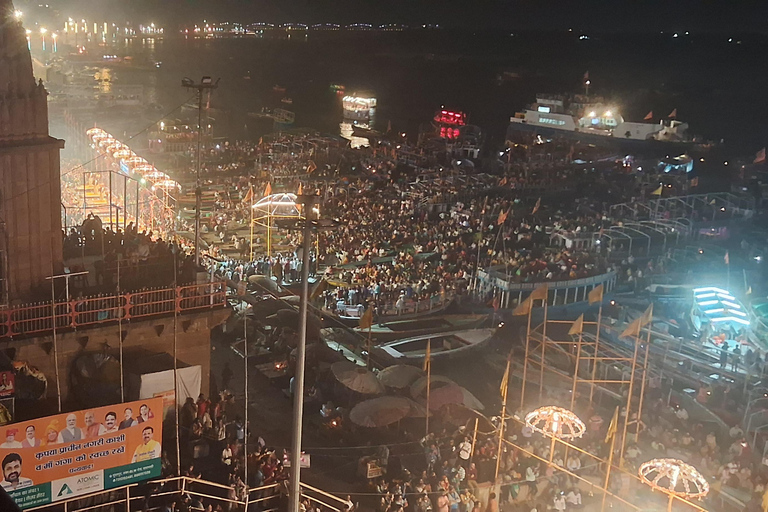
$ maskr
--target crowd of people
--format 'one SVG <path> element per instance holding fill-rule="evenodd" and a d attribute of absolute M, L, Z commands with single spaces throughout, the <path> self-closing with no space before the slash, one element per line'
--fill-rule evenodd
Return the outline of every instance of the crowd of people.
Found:
<path fill-rule="evenodd" d="M 197 270 L 188 246 L 184 245 L 182 239 L 166 240 L 144 230 L 140 231 L 131 221 L 124 230 L 118 229 L 114 232 L 110 226 L 104 227 L 102 220 L 98 215 L 89 214 L 81 226 L 70 228 L 69 232 L 63 234 L 63 251 L 64 259 L 72 273 L 93 267 L 94 273 L 88 276 L 86 290 L 97 290 L 102 293 L 120 290 L 127 291 L 164 287 L 176 284 L 180 285 L 194 282 Z"/>

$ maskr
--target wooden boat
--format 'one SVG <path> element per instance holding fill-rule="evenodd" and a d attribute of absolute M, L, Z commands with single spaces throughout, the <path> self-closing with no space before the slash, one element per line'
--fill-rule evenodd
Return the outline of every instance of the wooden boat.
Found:
<path fill-rule="evenodd" d="M 371 328 L 371 337 L 377 343 L 385 343 L 400 339 L 413 337 L 421 335 L 434 334 L 443 332 L 478 328 L 488 319 L 488 315 L 478 314 L 466 314 L 464 315 L 435 315 L 422 318 L 403 320 L 397 320 L 374 324 Z M 368 336 L 368 329 L 361 329 L 357 326 L 354 331 L 364 337 Z"/>
<path fill-rule="evenodd" d="M 495 333 L 497 329 L 486 328 L 484 329 L 476 329 L 460 330 L 441 333 L 424 335 L 401 339 L 375 347 L 372 351 L 372 355 L 398 363 L 422 364 L 425 357 L 427 344 L 430 344 L 431 360 L 440 360 L 460 356 L 464 356 L 487 345 Z"/>
<path fill-rule="evenodd" d="M 399 312 L 393 306 L 385 306 L 379 309 L 377 316 L 373 317 L 376 323 L 385 323 L 400 320 L 409 320 L 425 317 L 442 313 L 449 307 L 453 300 L 453 295 L 443 295 L 420 301 L 407 301 Z M 355 306 L 342 304 L 337 304 L 337 309 L 335 315 L 329 315 L 333 319 L 349 327 L 358 327 L 360 318 L 364 313 L 364 309 L 362 305 Z"/>

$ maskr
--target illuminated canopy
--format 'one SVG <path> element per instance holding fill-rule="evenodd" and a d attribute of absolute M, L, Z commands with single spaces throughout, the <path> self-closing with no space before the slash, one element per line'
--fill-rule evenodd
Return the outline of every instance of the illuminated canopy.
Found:
<path fill-rule="evenodd" d="M 693 290 L 695 303 L 706 319 L 713 323 L 731 322 L 743 326 L 749 326 L 750 323 L 748 315 L 738 300 L 727 291 L 721 288 L 713 287 L 702 287 Z"/>

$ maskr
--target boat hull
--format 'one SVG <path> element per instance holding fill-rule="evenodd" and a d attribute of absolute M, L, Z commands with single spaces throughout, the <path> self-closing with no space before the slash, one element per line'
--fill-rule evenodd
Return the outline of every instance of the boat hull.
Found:
<path fill-rule="evenodd" d="M 453 299 L 449 299 L 442 302 L 431 308 L 403 313 L 399 315 L 395 314 L 386 314 L 377 316 L 374 321 L 379 324 L 401 320 L 408 320 L 435 315 L 444 312 L 450 305 Z M 349 327 L 358 327 L 361 316 L 351 316 L 340 314 L 335 315 L 328 315 L 338 322 L 336 324 L 340 323 Z"/>
<path fill-rule="evenodd" d="M 478 328 L 488 319 L 488 315 L 434 315 L 421 320 L 400 320 L 392 322 L 384 322 L 373 325 L 371 329 L 371 337 L 377 344 L 390 342 L 400 339 L 464 329 L 471 329 Z M 355 327 L 353 331 L 362 336 L 368 336 L 368 330 Z M 421 323 L 424 325 L 411 328 L 405 324 L 415 324 Z"/>
<path fill-rule="evenodd" d="M 516 133 L 531 133 L 549 137 L 559 137 L 597 146 L 614 148 L 623 152 L 639 152 L 664 155 L 674 152 L 680 152 L 702 153 L 709 150 L 712 146 L 691 141 L 675 141 L 643 140 L 615 137 L 582 132 L 565 130 L 533 124 L 512 122 L 508 127 L 507 138 Z"/>
<path fill-rule="evenodd" d="M 496 329 L 465 329 L 461 330 L 419 336 L 402 339 L 373 348 L 372 355 L 378 360 L 393 364 L 403 364 L 422 365 L 426 355 L 426 344 L 430 343 L 430 361 L 437 361 L 464 357 L 481 349 L 488 345 L 496 333 Z M 452 346 L 446 347 L 446 343 Z"/>

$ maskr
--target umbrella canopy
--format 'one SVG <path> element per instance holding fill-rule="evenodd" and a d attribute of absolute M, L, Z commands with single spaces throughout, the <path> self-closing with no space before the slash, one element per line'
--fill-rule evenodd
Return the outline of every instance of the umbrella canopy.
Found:
<path fill-rule="evenodd" d="M 348 361 L 340 361 L 331 365 L 331 371 L 338 381 L 348 388 L 358 393 L 365 394 L 382 394 L 384 391 L 384 387 L 374 374 L 365 368 L 357 365 Z"/>
<path fill-rule="evenodd" d="M 373 428 L 386 426 L 396 422 L 410 415 L 416 415 L 426 413 L 418 404 L 404 397 L 384 396 L 363 401 L 354 406 L 350 412 L 350 420 L 354 423 L 361 426 Z"/>
<path fill-rule="evenodd" d="M 399 364 L 387 367 L 380 371 L 377 376 L 381 383 L 388 387 L 399 389 L 408 387 L 423 375 L 423 371 L 416 366 Z"/>
<path fill-rule="evenodd" d="M 427 377 L 425 376 L 418 379 L 411 385 L 410 390 L 411 396 L 416 400 L 424 399 L 426 394 Z M 439 375 L 430 375 L 430 391 L 433 392 L 438 388 L 449 385 L 456 384 L 450 378 Z"/>
<path fill-rule="evenodd" d="M 455 425 L 465 425 L 478 419 L 478 432 L 488 434 L 496 431 L 496 426 L 492 423 L 490 419 L 478 411 L 469 408 L 462 404 L 457 403 L 453 404 L 444 404 L 440 411 L 443 421 Z"/>
<path fill-rule="evenodd" d="M 430 395 L 429 410 L 435 411 L 449 404 L 460 404 L 468 408 L 476 410 L 484 410 L 483 404 L 466 389 L 456 384 L 451 384 L 430 390 Z M 425 403 L 426 399 L 421 400 Z"/>

